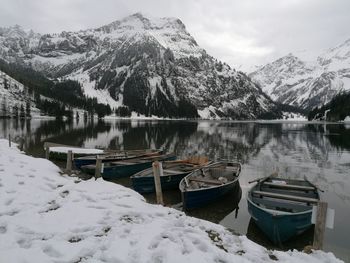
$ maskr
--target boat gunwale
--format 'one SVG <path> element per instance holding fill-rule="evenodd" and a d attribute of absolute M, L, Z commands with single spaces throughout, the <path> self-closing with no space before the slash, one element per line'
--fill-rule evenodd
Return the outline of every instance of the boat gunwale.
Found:
<path fill-rule="evenodd" d="M 257 187 L 260 184 L 264 184 L 260 182 L 258 182 L 247 191 L 246 198 L 248 202 L 258 209 L 266 212 L 273 216 L 286 216 L 301 215 L 305 214 L 312 213 L 313 206 L 316 206 L 314 205 L 310 205 L 308 210 L 299 212 L 293 212 L 281 211 L 272 209 L 264 208 L 256 204 L 251 198 L 253 189 Z M 317 198 L 320 202 L 320 197 L 317 189 L 315 189 L 315 191 L 317 195 Z M 289 179 L 279 178 L 273 178 L 276 179 L 288 180 Z M 297 180 L 301 182 L 305 180 Z M 309 181 L 308 183 L 311 185 L 312 185 Z M 292 179 L 290 180 L 294 180 L 296 179 Z"/>
<path fill-rule="evenodd" d="M 264 208 L 259 206 L 252 201 L 249 196 L 249 192 L 248 192 L 246 197 L 247 201 L 260 210 L 262 210 L 268 213 L 272 216 L 286 216 L 301 215 L 305 214 L 312 213 L 312 210 L 313 206 L 310 206 L 310 210 L 299 212 L 295 212 L 297 213 L 282 211 L 276 210 Z"/>

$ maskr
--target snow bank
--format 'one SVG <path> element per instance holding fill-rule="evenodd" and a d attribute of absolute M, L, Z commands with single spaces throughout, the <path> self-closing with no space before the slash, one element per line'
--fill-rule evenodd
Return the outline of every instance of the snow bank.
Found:
<path fill-rule="evenodd" d="M 49 161 L 24 155 L 14 147 L 9 149 L 7 140 L 0 140 L 0 262 L 175 262 L 272 262 L 275 256 L 282 262 L 340 262 L 332 254 L 318 251 L 310 255 L 299 252 L 272 252 L 250 241 L 244 236 L 234 236 L 222 226 L 188 216 L 176 210 L 146 203 L 143 197 L 130 189 L 101 179 L 84 181 L 61 174 L 59 168 Z"/>

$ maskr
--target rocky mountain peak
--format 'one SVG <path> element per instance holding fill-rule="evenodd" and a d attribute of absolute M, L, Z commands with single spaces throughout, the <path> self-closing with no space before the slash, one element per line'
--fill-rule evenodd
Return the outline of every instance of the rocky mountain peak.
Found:
<path fill-rule="evenodd" d="M 27 37 L 20 46 L 15 48 L 9 53 L 8 48 L 3 46 L 7 39 L 0 39 L 0 52 L 3 52 L 5 60 L 15 58 L 47 76 L 54 78 L 77 80 L 82 86 L 85 96 L 96 98 L 99 103 L 109 104 L 112 108 L 125 107 L 132 111 L 147 115 L 154 115 L 172 117 L 190 117 L 221 118 L 246 119 L 280 117 L 280 112 L 276 110 L 276 106 L 245 74 L 238 72 L 207 54 L 196 42 L 179 19 L 175 18 L 155 18 L 139 13 L 132 15 L 98 28 L 73 32 L 63 32 L 59 34 L 46 34 L 34 39 Z"/>

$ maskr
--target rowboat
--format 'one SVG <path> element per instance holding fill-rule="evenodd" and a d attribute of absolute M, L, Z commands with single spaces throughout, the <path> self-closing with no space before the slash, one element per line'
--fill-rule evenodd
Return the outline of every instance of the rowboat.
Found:
<path fill-rule="evenodd" d="M 116 161 L 133 159 L 147 156 L 158 155 L 162 154 L 162 150 L 127 150 L 123 151 L 112 151 L 109 153 L 98 155 L 102 160 L 103 163 Z M 75 158 L 74 159 L 74 164 L 77 169 L 81 169 L 81 166 L 93 164 L 97 163 L 96 162 L 96 155 L 88 155 L 90 156 L 86 156 Z"/>
<path fill-rule="evenodd" d="M 158 161 L 175 160 L 176 156 L 173 154 L 165 154 L 161 155 L 157 155 L 147 156 L 126 160 L 115 161 L 111 162 L 103 163 L 103 167 L 101 173 L 102 177 L 107 180 L 111 180 L 120 178 L 125 177 L 129 177 L 134 174 L 143 170 L 151 167 L 153 162 L 157 160 Z M 96 165 L 89 165 L 81 166 L 81 168 L 84 172 L 92 175 L 95 174 Z"/>
<path fill-rule="evenodd" d="M 179 186 L 181 192 L 183 205 L 183 209 L 187 210 L 203 206 L 209 203 L 219 199 L 229 192 L 237 188 L 239 178 L 241 170 L 241 165 L 238 163 L 217 162 L 196 170 L 183 178 L 180 183 Z"/>
<path fill-rule="evenodd" d="M 292 237 L 300 234 L 311 227 L 312 206 L 318 203 L 320 199 L 317 189 L 313 184 L 306 180 L 301 180 L 287 179 L 267 177 L 256 184 L 248 193 L 247 199 L 248 205 L 248 210 L 251 216 L 257 225 L 274 244 L 279 245 Z"/>
<path fill-rule="evenodd" d="M 204 157 L 196 157 L 196 156 L 184 160 L 168 161 L 162 163 L 163 170 L 163 174 L 160 178 L 162 190 L 174 189 L 178 188 L 180 181 L 187 175 L 194 170 L 198 168 L 209 164 L 208 158 Z M 153 172 L 153 168 L 149 168 L 142 171 L 131 176 L 132 185 L 135 191 L 142 193 L 150 193 L 155 192 L 155 186 Z"/>

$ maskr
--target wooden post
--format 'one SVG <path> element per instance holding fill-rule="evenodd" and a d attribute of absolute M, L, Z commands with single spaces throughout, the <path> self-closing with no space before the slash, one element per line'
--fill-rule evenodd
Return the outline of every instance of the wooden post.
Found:
<path fill-rule="evenodd" d="M 67 156 L 66 171 L 69 175 L 70 174 L 72 170 L 72 166 L 73 154 L 72 150 L 68 150 Z"/>
<path fill-rule="evenodd" d="M 101 177 L 102 163 L 102 158 L 101 160 L 100 156 L 97 155 L 96 158 L 95 173 L 95 177 L 96 179 L 100 177 Z"/>
<path fill-rule="evenodd" d="M 321 250 L 323 247 L 323 243 L 325 228 L 326 221 L 327 207 L 327 203 L 325 202 L 318 202 L 317 209 L 317 213 L 315 226 L 314 235 L 313 248 L 317 250 Z"/>
<path fill-rule="evenodd" d="M 11 134 L 8 135 L 9 147 L 11 147 Z"/>
<path fill-rule="evenodd" d="M 50 152 L 50 148 L 47 142 L 44 143 L 45 154 L 45 158 L 49 160 Z"/>
<path fill-rule="evenodd" d="M 21 137 L 20 140 L 20 151 L 23 151 L 24 147 L 24 145 L 25 139 Z"/>
<path fill-rule="evenodd" d="M 155 184 L 156 193 L 157 203 L 160 204 L 164 205 L 162 191 L 160 177 L 163 176 L 163 172 L 162 163 L 156 161 L 152 163 L 153 168 L 153 172 Z"/>

